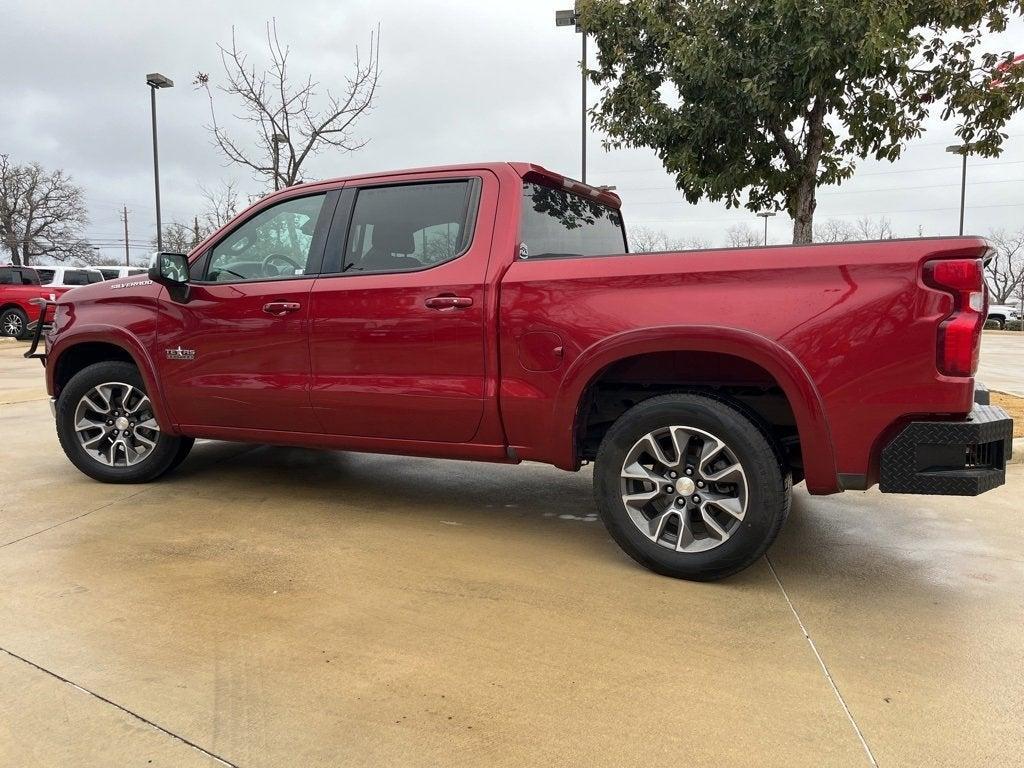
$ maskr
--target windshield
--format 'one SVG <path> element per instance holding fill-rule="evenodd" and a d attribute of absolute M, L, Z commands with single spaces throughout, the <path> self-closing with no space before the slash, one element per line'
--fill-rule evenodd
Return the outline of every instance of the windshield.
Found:
<path fill-rule="evenodd" d="M 569 192 L 526 182 L 523 187 L 523 201 L 520 234 L 520 256 L 525 258 L 594 256 L 626 253 L 626 248 L 621 216 L 617 210 L 597 202 Z"/>

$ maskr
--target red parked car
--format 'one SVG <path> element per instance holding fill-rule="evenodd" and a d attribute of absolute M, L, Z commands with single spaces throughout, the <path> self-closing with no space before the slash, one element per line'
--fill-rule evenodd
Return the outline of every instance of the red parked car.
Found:
<path fill-rule="evenodd" d="M 129 278 L 83 287 L 57 301 L 54 326 L 45 339 L 46 384 L 54 403 L 59 439 L 70 460 L 87 475 L 109 483 L 153 481 L 183 460 L 195 437 L 510 463 L 538 461 L 571 471 L 593 461 L 596 502 L 608 531 L 630 556 L 659 573 L 694 579 L 720 578 L 748 566 L 768 548 L 788 513 L 792 483 L 804 481 L 812 495 L 871 487 L 898 493 L 976 494 L 1003 484 L 1013 422 L 977 390 L 974 379 L 985 313 L 982 263 L 988 244 L 972 237 L 630 255 L 618 197 L 527 163 L 496 163 L 377 174 L 290 187 L 257 203 L 185 256 L 161 253 L 147 279 Z"/>
<path fill-rule="evenodd" d="M 32 323 L 38 320 L 40 315 L 39 299 L 54 301 L 56 297 L 67 290 L 41 285 L 39 276 L 34 268 L 19 266 L 0 266 L 0 336 L 23 338 L 28 334 Z M 52 318 L 52 306 L 48 317 Z"/>

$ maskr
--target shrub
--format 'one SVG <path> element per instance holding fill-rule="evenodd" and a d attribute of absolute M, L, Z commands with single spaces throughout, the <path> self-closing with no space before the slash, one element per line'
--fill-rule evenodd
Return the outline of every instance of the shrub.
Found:
<path fill-rule="evenodd" d="M 990 319 L 985 322 L 984 327 L 985 330 L 994 330 L 1000 328 L 1000 324 L 995 320 Z"/>
<path fill-rule="evenodd" d="M 1018 331 L 1024 330 L 1024 323 L 1020 320 L 1008 320 L 1005 324 L 1005 330 Z"/>

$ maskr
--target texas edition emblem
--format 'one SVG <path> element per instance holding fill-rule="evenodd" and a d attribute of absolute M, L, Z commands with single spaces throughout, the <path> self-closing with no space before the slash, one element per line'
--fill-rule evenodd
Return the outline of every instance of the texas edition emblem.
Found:
<path fill-rule="evenodd" d="M 195 350 L 191 349 L 183 349 L 180 345 L 176 348 L 169 348 L 165 350 L 167 359 L 172 360 L 182 360 L 189 361 L 195 359 Z"/>

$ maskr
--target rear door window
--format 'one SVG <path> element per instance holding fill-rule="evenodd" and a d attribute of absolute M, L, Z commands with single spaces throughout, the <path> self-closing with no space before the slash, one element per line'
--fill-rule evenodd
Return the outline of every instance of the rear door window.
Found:
<path fill-rule="evenodd" d="M 104 279 L 108 280 L 117 278 L 119 275 L 119 269 L 115 268 L 100 268 L 99 271 L 103 275 Z"/>
<path fill-rule="evenodd" d="M 524 182 L 520 234 L 520 256 L 526 258 L 563 257 L 576 257 L 621 254 L 627 251 L 621 215 L 616 209 L 564 190 Z"/>
<path fill-rule="evenodd" d="M 37 272 L 41 284 L 46 285 L 53 282 L 55 274 L 55 270 L 51 269 L 37 268 Z"/>
<path fill-rule="evenodd" d="M 469 248 L 476 216 L 479 183 L 478 179 L 461 179 L 363 188 L 359 190 L 355 201 L 342 271 L 360 273 L 415 271 L 439 265 L 457 258 Z M 336 255 L 333 264 L 325 267 L 325 271 L 338 271 Z"/>

